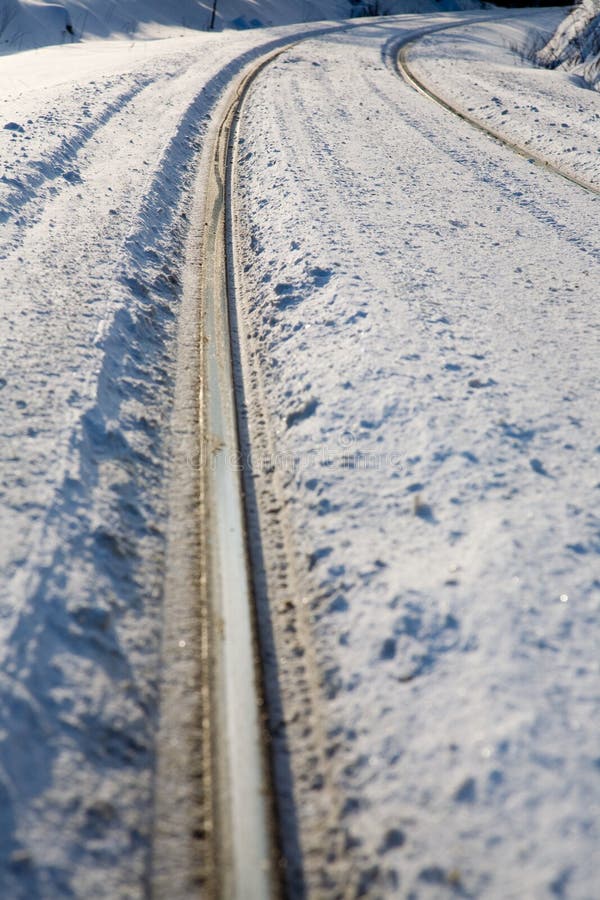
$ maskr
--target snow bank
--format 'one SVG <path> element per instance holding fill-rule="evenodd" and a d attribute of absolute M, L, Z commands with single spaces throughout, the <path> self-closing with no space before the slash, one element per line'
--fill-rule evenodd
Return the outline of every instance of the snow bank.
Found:
<path fill-rule="evenodd" d="M 600 0 L 583 0 L 580 4 L 574 7 L 561 23 L 548 43 L 536 55 L 537 62 L 549 68 L 561 67 L 570 70 L 579 75 L 592 87 L 600 90 Z"/>
<path fill-rule="evenodd" d="M 180 32 L 188 29 L 206 31 L 211 25 L 213 0 L 177 0 L 167 3 L 156 0 L 122 0 L 118 3 L 107 0 L 67 0 L 63 3 L 46 3 L 39 0 L 0 0 L 0 47 L 5 53 L 66 42 L 83 38 L 110 38 L 121 37 L 153 38 L 165 36 L 166 30 L 175 28 Z M 219 31 L 226 28 L 240 29 L 348 17 L 351 9 L 349 0 L 265 0 L 259 4 L 252 0 L 218 0 L 214 28 Z"/>
<path fill-rule="evenodd" d="M 40 0 L 0 0 L 0 54 L 90 38 L 141 38 L 152 39 L 166 36 L 176 28 L 178 34 L 190 30 L 208 31 L 212 20 L 213 0 L 176 0 L 167 4 L 157 0 L 122 0 L 118 3 L 107 0 L 67 0 L 63 3 L 44 2 Z M 481 8 L 481 0 L 379 0 L 375 3 L 364 0 L 261 0 L 217 0 L 214 30 L 233 29 L 240 30 L 322 20 L 336 20 L 369 14 L 389 15 L 403 13 L 441 11 Z"/>
<path fill-rule="evenodd" d="M 66 7 L 58 3 L 46 3 L 35 0 L 0 0 L 0 49 L 19 50 L 27 47 L 59 43 L 72 36 L 73 28 L 71 17 Z"/>

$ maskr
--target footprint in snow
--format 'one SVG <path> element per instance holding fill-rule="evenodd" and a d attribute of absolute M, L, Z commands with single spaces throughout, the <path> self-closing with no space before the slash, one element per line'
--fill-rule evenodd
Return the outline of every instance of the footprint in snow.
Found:
<path fill-rule="evenodd" d="M 312 279 L 314 284 L 319 287 L 325 286 L 330 280 L 333 274 L 333 270 L 320 267 L 317 266 L 312 268 L 309 272 L 309 274 Z"/>
<path fill-rule="evenodd" d="M 277 297 L 276 303 L 279 310 L 284 310 L 292 308 L 302 302 L 303 298 L 300 293 L 295 293 L 296 289 L 294 284 L 282 282 L 275 286 L 274 291 Z"/>
<path fill-rule="evenodd" d="M 470 379 L 468 383 L 469 387 L 478 389 L 483 388 L 491 387 L 496 385 L 497 383 L 493 378 L 489 378 L 484 382 L 477 378 L 473 378 L 475 379 Z"/>
<path fill-rule="evenodd" d="M 286 426 L 289 428 L 310 417 L 314 414 L 319 405 L 319 401 L 315 398 L 312 398 L 298 409 L 288 414 L 286 418 Z"/>
<path fill-rule="evenodd" d="M 543 464 L 538 458 L 533 458 L 529 460 L 530 466 L 534 472 L 548 478 L 552 477 L 548 471 L 545 468 Z"/>

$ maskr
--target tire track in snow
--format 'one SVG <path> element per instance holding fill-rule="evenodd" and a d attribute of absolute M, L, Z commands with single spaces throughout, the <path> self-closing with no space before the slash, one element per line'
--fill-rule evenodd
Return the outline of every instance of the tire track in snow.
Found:
<path fill-rule="evenodd" d="M 3 228 L 0 259 L 16 252 L 26 238 L 28 230 L 38 224 L 50 205 L 56 202 L 64 192 L 70 192 L 69 201 L 75 204 L 80 196 L 81 187 L 86 180 L 98 177 L 94 171 L 94 159 L 103 145 L 102 128 L 112 132 L 117 116 L 136 116 L 135 101 L 146 102 L 140 95 L 152 89 L 160 98 L 162 82 L 168 81 L 174 76 L 157 68 L 154 72 L 121 77 L 115 81 L 118 86 L 129 78 L 134 82 L 87 122 L 89 103 L 84 102 L 74 127 L 72 121 L 60 122 L 62 113 L 46 115 L 26 126 L 27 130 L 54 125 L 59 128 L 74 128 L 73 132 L 61 140 L 57 147 L 38 159 L 28 159 L 26 164 L 21 163 L 22 171 L 13 171 L 19 161 L 5 161 L 0 183 L 10 186 L 11 190 L 0 195 L 0 224 L 12 224 L 12 229 Z M 128 140 L 124 135 L 119 153 L 128 152 L 132 160 L 139 158 L 134 149 L 127 146 L 140 138 L 141 129 L 135 129 Z M 94 93 L 101 95 L 116 84 L 110 81 L 99 86 L 95 83 Z M 188 59 L 179 72 L 179 77 L 191 68 L 193 61 Z M 12 141 L 24 145 L 23 135 L 16 134 Z M 150 167 L 146 180 L 153 175 Z"/>

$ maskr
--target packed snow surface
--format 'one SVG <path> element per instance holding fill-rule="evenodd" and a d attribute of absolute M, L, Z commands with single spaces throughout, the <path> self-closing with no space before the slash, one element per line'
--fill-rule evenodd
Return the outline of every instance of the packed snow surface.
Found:
<path fill-rule="evenodd" d="M 350 896 L 436 898 L 456 896 L 500 898 L 593 898 L 597 891 L 597 853 L 600 786 L 597 737 L 598 673 L 600 440 L 597 404 L 600 269 L 599 198 L 548 174 L 412 91 L 396 75 L 388 53 L 397 37 L 419 24 L 402 18 L 304 42 L 279 58 L 254 86 L 244 112 L 239 161 L 239 217 L 243 226 L 244 320 L 262 369 L 264 394 L 275 434 L 274 457 L 296 546 L 321 680 L 322 726 L 327 743 L 300 808 L 300 830 L 312 850 L 306 870 L 311 895 L 338 897 L 340 884 L 352 885 Z M 507 27 L 488 24 L 482 38 L 470 27 L 442 40 L 437 71 L 437 37 L 428 41 L 419 61 L 465 99 L 469 90 L 464 59 L 473 60 L 472 104 L 522 108 L 516 129 L 552 141 L 542 89 L 554 116 L 561 106 L 565 79 L 527 68 L 503 46 Z M 570 157 L 598 177 L 597 131 L 589 123 L 597 96 L 580 88 L 581 106 L 569 100 L 558 121 L 572 132 Z M 341 843 L 321 834 L 322 856 L 311 841 L 321 794 L 343 831 Z M 458 65 L 449 47 L 461 49 Z"/>
<path fill-rule="evenodd" d="M 264 71 L 248 99 L 242 123 L 239 190 L 242 317 L 262 373 L 285 500 L 314 650 L 325 743 L 310 791 L 298 785 L 300 844 L 321 846 L 306 858 L 306 880 L 313 896 L 591 898 L 595 896 L 599 761 L 593 728 L 598 715 L 598 489 L 597 352 L 600 252 L 597 241 L 598 200 L 519 159 L 413 93 L 396 75 L 389 53 L 398 37 L 465 19 L 465 15 L 389 18 L 296 46 Z M 197 408 L 190 393 L 184 419 L 171 419 L 180 374 L 190 367 L 197 334 L 182 317 L 182 285 L 198 277 L 183 251 L 202 224 L 191 220 L 225 94 L 234 75 L 266 49 L 307 32 L 307 27 L 192 35 L 185 5 L 149 4 L 130 29 L 106 20 L 142 4 L 105 5 L 87 2 L 89 33 L 110 36 L 143 31 L 162 40 L 86 42 L 0 56 L 0 417 L 0 560 L 0 895 L 7 898 L 148 896 L 165 569 L 174 466 L 184 479 L 176 488 L 194 498 Z M 453 94 L 469 105 L 503 104 L 525 135 L 529 89 L 545 103 L 531 137 L 566 160 L 567 146 L 548 124 L 566 99 L 560 121 L 573 131 L 568 160 L 594 178 L 591 92 L 569 93 L 565 74 L 540 72 L 507 55 L 502 31 L 484 31 L 487 81 L 469 93 L 464 58 L 442 42 L 437 55 Z M 340 851 L 314 822 L 313 808 L 324 803 L 344 836 Z M 75 2 L 50 7 L 55 35 L 78 21 Z M 465 31 L 460 41 L 483 79 L 480 33 Z M 433 78 L 436 52 L 428 42 L 418 62 Z"/>
<path fill-rule="evenodd" d="M 563 10 L 538 11 L 533 24 L 527 17 L 512 16 L 501 22 L 475 24 L 432 34 L 421 40 L 409 52 L 409 63 L 414 74 L 438 96 L 459 110 L 525 150 L 534 152 L 562 170 L 600 189 L 600 104 L 595 92 L 582 88 L 581 81 L 565 71 L 534 68 L 521 60 L 519 51 L 526 47 L 532 33 L 550 33 L 564 17 Z"/>

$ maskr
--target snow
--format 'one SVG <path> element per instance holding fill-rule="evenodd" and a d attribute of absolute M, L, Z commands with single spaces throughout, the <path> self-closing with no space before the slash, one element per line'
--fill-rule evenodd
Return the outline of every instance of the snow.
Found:
<path fill-rule="evenodd" d="M 179 418 L 170 423 L 177 373 L 193 362 L 193 349 L 177 360 L 178 331 L 186 245 L 198 167 L 209 150 L 220 107 L 234 73 L 285 33 L 248 32 L 138 43 L 93 43 L 26 52 L 1 59 L 0 283 L 3 360 L 0 400 L 3 439 L 0 454 L 2 591 L 0 600 L 2 673 L 0 764 L 4 817 L 0 838 L 0 894 L 7 896 L 142 896 L 149 856 L 161 655 L 162 607 L 172 493 L 169 474 L 175 468 L 193 498 L 197 470 L 189 436 L 197 431 L 195 375 Z"/>
<path fill-rule="evenodd" d="M 83 39 L 104 38 L 121 38 L 154 39 L 197 31 L 207 31 L 211 25 L 213 0 L 178 0 L 166 3 L 161 0 L 74 0 L 65 0 L 61 3 L 47 3 L 36 0 L 3 0 L 0 4 L 0 39 L 6 51 L 11 52 L 53 44 L 66 44 Z M 243 29 L 329 19 L 342 19 L 350 14 L 349 0 L 260 0 L 218 0 L 214 26 L 217 31 L 226 28 Z M 71 25 L 72 32 L 65 30 Z"/>
<path fill-rule="evenodd" d="M 581 0 L 561 22 L 550 39 L 534 58 L 541 64 L 553 68 L 558 66 L 579 75 L 588 85 L 600 89 L 600 3 L 596 0 Z"/>
<path fill-rule="evenodd" d="M 550 71 L 538 68 L 514 51 L 527 46 L 531 33 L 550 33 L 564 17 L 561 10 L 545 10 L 537 13 L 533 22 L 530 15 L 513 17 L 501 23 L 468 25 L 464 28 L 431 35 L 418 44 L 410 54 L 411 67 L 416 75 L 430 85 L 437 95 L 523 149 L 537 153 L 554 165 L 596 187 L 600 187 L 600 158 L 598 137 L 600 124 L 600 110 L 595 93 L 584 89 L 569 73 L 559 70 Z M 494 67 L 489 64 L 490 57 L 494 59 Z"/>
<path fill-rule="evenodd" d="M 296 555 L 320 677 L 319 703 L 326 746 L 304 781 L 302 762 L 295 760 L 309 895 L 333 897 L 342 883 L 358 895 L 417 897 L 594 897 L 599 801 L 596 733 L 600 586 L 597 579 L 599 474 L 596 357 L 600 264 L 596 239 L 598 199 L 541 171 L 407 89 L 386 62 L 386 42 L 422 24 L 408 17 L 304 42 L 283 55 L 253 87 L 242 121 L 239 181 L 243 315 L 274 435 L 273 455 Z M 513 59 L 508 79 L 505 26 L 487 24 L 481 49 L 478 26 L 428 40 L 417 57 L 429 73 L 439 58 L 447 91 L 467 97 L 466 56 L 475 67 L 473 104 L 501 81 L 504 106 L 512 111 L 526 99 L 526 72 Z M 561 114 L 583 143 L 576 159 L 587 166 L 590 105 L 585 91 L 580 108 L 572 102 Z M 557 88 L 560 104 L 565 81 L 535 71 L 531 90 Z M 287 739 L 298 754 L 304 727 L 288 717 Z M 274 612 L 276 627 L 285 632 L 288 612 Z M 303 668 L 289 657 L 289 680 Z M 337 822 L 323 830 L 328 808 Z M 529 131 L 547 137 L 529 118 Z"/>
<path fill-rule="evenodd" d="M 311 790 L 297 782 L 300 829 L 313 896 L 331 896 L 342 888 L 373 896 L 440 897 L 454 890 L 489 897 L 593 897 L 598 765 L 593 729 L 597 704 L 598 523 L 593 500 L 599 483 L 595 364 L 598 294 L 597 199 L 541 172 L 414 95 L 394 74 L 388 50 L 397 37 L 470 17 L 439 14 L 375 20 L 292 48 L 262 73 L 243 114 L 238 209 L 244 272 L 242 317 L 264 385 L 278 468 L 306 619 L 323 739 L 316 767 L 300 737 L 291 743 L 293 765 L 312 767 Z M 308 31 L 308 25 L 202 34 L 211 3 L 93 2 L 52 5 L 10 0 L 19 7 L 0 60 L 0 310 L 1 519 L 0 894 L 7 897 L 142 897 L 148 887 L 160 680 L 165 662 L 165 582 L 193 574 L 197 436 L 197 273 L 201 201 L 209 150 L 235 74 L 264 50 Z M 413 55 L 420 72 L 465 104 L 597 183 L 595 97 L 564 74 L 525 67 L 505 48 L 535 21 L 554 28 L 558 14 L 547 11 L 430 39 Z M 221 1 L 219 27 L 340 16 L 345 3 L 257 3 Z M 185 624 L 166 630 L 193 657 L 194 612 L 178 610 Z M 78 35 L 111 38 L 70 42 L 64 8 Z M 325 809 L 331 833 L 316 820 Z"/>
<path fill-rule="evenodd" d="M 57 3 L 46 3 L 35 0 L 3 0 L 0 10 L 0 50 L 12 49 L 18 50 L 39 44 L 62 42 L 70 35 L 72 24 L 69 14 L 65 7 Z"/>
<path fill-rule="evenodd" d="M 485 8 L 485 3 L 479 3 L 475 0 L 375 0 L 350 0 L 352 16 L 373 15 L 372 9 L 380 10 L 376 15 L 387 16 L 410 13 L 435 13 L 447 11 L 455 11 Z"/>
<path fill-rule="evenodd" d="M 128 38 L 155 39 L 211 28 L 213 0 L 181 0 L 165 3 L 160 0 L 67 0 L 62 3 L 49 3 L 38 0 L 0 0 L 0 52 L 13 52 L 54 44 L 68 44 L 78 40 Z M 214 25 L 215 30 L 244 29 L 322 20 L 337 20 L 362 14 L 360 5 L 348 0 L 231 0 L 218 0 Z M 480 0 L 386 0 L 380 7 L 383 15 L 405 12 L 424 12 L 481 8 Z"/>

